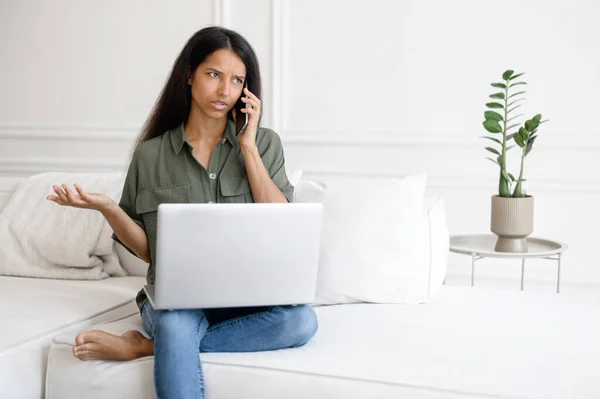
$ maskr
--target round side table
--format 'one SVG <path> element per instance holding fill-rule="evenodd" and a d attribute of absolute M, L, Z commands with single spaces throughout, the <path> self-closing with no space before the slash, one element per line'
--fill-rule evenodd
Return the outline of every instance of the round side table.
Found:
<path fill-rule="evenodd" d="M 561 261 L 562 254 L 569 248 L 566 244 L 559 242 L 550 240 L 531 237 L 527 238 L 528 248 L 528 252 L 518 253 L 499 252 L 495 251 L 496 235 L 490 234 L 475 234 L 471 235 L 455 235 L 450 237 L 450 251 L 456 253 L 470 255 L 472 259 L 471 278 L 471 286 L 474 286 L 475 262 L 480 259 L 487 258 L 521 259 L 521 292 L 524 286 L 525 260 L 533 258 L 554 260 L 558 262 L 557 283 L 557 293 L 560 293 L 560 283 Z"/>

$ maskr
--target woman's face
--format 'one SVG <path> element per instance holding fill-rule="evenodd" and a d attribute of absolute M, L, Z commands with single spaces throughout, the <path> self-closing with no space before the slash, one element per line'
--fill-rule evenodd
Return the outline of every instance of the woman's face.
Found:
<path fill-rule="evenodd" d="M 197 68 L 190 76 L 189 82 L 191 86 L 192 100 L 202 113 L 211 118 L 222 119 L 232 109 L 242 93 L 246 76 L 246 68 L 239 56 L 229 49 L 220 49 L 208 56 Z"/>

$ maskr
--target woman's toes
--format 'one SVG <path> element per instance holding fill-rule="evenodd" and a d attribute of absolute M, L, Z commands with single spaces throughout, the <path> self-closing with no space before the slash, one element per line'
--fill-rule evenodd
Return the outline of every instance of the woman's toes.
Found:
<path fill-rule="evenodd" d="M 85 340 L 86 332 L 81 332 L 76 336 L 75 340 L 75 344 L 77 345 L 81 345 L 84 344 Z"/>

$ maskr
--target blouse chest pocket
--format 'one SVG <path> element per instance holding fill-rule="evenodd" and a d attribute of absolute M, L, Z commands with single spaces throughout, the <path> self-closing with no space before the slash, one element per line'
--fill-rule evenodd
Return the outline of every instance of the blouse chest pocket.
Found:
<path fill-rule="evenodd" d="M 246 177 L 241 177 L 221 176 L 219 179 L 221 198 L 219 202 L 226 203 L 249 203 L 253 202 L 253 199 L 249 182 Z"/>
<path fill-rule="evenodd" d="M 158 206 L 162 203 L 187 203 L 191 202 L 190 183 L 181 183 L 179 184 L 162 186 L 146 189 L 137 194 L 135 205 L 136 213 L 142 216 L 146 230 L 154 231 L 156 229 L 157 217 L 157 212 Z"/>

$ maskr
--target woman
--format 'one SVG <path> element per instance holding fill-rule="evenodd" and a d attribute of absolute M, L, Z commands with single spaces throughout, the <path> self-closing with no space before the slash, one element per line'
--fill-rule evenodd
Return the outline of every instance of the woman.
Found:
<path fill-rule="evenodd" d="M 278 135 L 271 130 L 258 127 L 261 113 L 261 81 L 257 57 L 249 43 L 237 33 L 220 27 L 207 27 L 193 35 L 183 49 L 135 147 L 125 182 L 121 199 L 118 205 L 105 195 L 84 192 L 76 183 L 74 192 L 66 185 L 52 187 L 57 194 L 47 198 L 61 205 L 92 209 L 102 212 L 114 231 L 113 237 L 141 259 L 149 263 L 147 282 L 154 285 L 156 247 L 157 207 L 162 202 L 286 202 L 292 200 L 293 187 L 286 177 L 282 145 Z M 130 360 L 145 356 L 155 355 L 155 388 L 159 398 L 204 398 L 204 384 L 199 352 L 245 352 L 271 350 L 301 346 L 311 339 L 317 329 L 316 315 L 309 305 L 243 308 L 160 311 L 153 308 L 141 290 L 136 297 L 148 339 L 138 331 L 129 331 L 119 337 L 102 331 L 81 332 L 76 338 L 72 353 L 79 359 Z M 201 266 L 202 253 L 197 254 Z"/>

